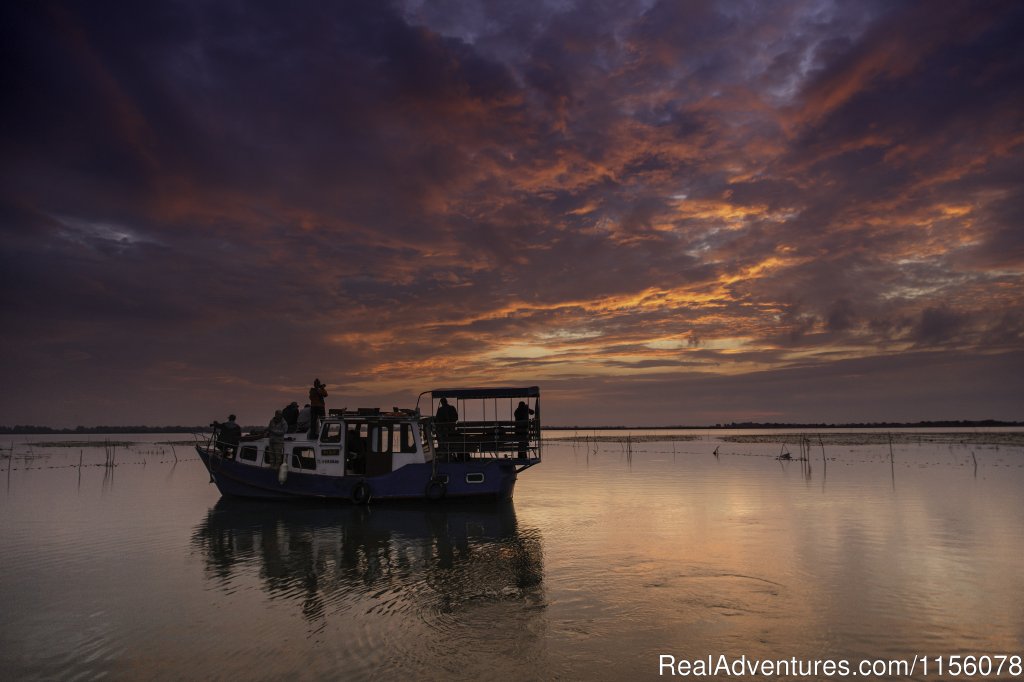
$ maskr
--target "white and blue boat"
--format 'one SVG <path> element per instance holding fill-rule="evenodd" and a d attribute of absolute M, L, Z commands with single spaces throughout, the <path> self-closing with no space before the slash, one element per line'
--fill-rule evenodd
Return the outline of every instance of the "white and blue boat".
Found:
<path fill-rule="evenodd" d="M 307 433 L 292 433 L 285 437 L 283 462 L 275 467 L 267 435 L 245 437 L 237 444 L 224 442 L 216 428 L 209 441 L 195 447 L 223 496 L 284 500 L 316 499 L 348 501 L 357 504 L 407 500 L 511 500 L 519 473 L 541 462 L 540 389 L 535 387 L 439 389 L 421 394 L 414 409 L 361 408 L 356 410 L 330 410 L 311 439 Z M 454 422 L 435 417 L 435 404 L 443 399 L 459 413 Z M 418 405 L 429 393 L 430 412 L 423 416 Z"/>

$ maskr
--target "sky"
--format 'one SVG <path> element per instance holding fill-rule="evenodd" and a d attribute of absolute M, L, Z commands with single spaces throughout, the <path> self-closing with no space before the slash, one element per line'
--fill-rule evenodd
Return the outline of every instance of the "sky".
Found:
<path fill-rule="evenodd" d="M 698 425 L 737 422 L 844 422 L 1024 418 L 1024 4 L 1019 2 L 629 1 L 111 2 L 7 2 L 0 7 L 0 67 L 5 103 L 0 109 L 0 425 L 203 424 L 235 412 L 243 424 L 262 424 L 292 399 L 302 404 L 314 377 L 328 385 L 328 407 L 413 406 L 420 392 L 442 387 L 540 385 L 546 424 Z"/>

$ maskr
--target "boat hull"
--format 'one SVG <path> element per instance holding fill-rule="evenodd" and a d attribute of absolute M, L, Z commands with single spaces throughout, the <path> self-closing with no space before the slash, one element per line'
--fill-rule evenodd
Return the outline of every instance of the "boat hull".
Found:
<path fill-rule="evenodd" d="M 503 501 L 512 499 L 517 473 L 516 465 L 510 460 L 492 459 L 438 463 L 435 470 L 430 462 L 408 464 L 392 472 L 376 476 L 347 475 L 343 476 L 318 474 L 300 470 L 290 469 L 284 482 L 280 483 L 277 469 L 246 464 L 197 445 L 196 450 L 222 495 L 226 496 L 274 500 L 322 499 L 362 504 L 392 501 L 489 500 Z"/>

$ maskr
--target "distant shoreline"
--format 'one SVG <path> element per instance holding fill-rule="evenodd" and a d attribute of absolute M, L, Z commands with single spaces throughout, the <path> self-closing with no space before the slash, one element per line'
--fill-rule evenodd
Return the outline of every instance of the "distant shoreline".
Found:
<path fill-rule="evenodd" d="M 978 420 L 943 420 L 938 421 L 849 423 L 772 423 L 747 422 L 698 426 L 670 425 L 639 426 L 603 425 L 546 425 L 541 428 L 549 431 L 642 430 L 706 430 L 767 429 L 835 429 L 840 428 L 855 429 L 904 428 L 978 428 L 1001 427 L 1024 427 L 1024 421 Z M 17 425 L 12 427 L 0 426 L 0 436 L 9 435 L 72 435 L 81 434 L 208 433 L 212 430 L 209 426 L 104 426 L 67 428 L 61 429 L 41 426 Z M 265 427 L 259 426 L 245 426 L 246 431 L 256 431 Z"/>
<path fill-rule="evenodd" d="M 1024 427 L 1024 422 L 1018 421 L 984 420 L 945 420 L 941 421 L 895 422 L 845 423 L 766 423 L 750 422 L 694 426 L 675 425 L 651 426 L 543 426 L 543 430 L 724 430 L 747 429 L 833 429 L 842 428 L 859 429 L 896 428 L 971 428 L 994 427 Z"/>

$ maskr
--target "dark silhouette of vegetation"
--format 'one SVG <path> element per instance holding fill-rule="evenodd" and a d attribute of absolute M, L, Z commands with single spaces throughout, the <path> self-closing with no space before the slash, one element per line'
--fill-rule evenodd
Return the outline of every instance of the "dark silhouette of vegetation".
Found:
<path fill-rule="evenodd" d="M 960 428 L 1003 427 L 1024 427 L 1024 422 L 1018 421 L 989 420 L 958 420 L 902 422 L 840 423 L 787 423 L 737 422 L 700 426 L 671 425 L 651 426 L 544 426 L 544 430 L 580 430 L 695 429 L 705 430 L 722 429 L 822 429 L 845 428 Z M 90 427 L 82 426 L 61 429 L 31 425 L 0 426 L 0 435 L 31 434 L 129 434 L 152 433 L 210 433 L 210 425 L 200 426 L 144 426 L 140 425 L 114 426 L 103 425 Z M 244 426 L 243 430 L 249 432 L 264 430 L 262 426 Z"/>
<path fill-rule="evenodd" d="M 42 426 L 26 425 L 16 425 L 12 427 L 0 426 L 0 435 L 29 434 L 47 434 L 51 435 L 68 434 L 115 434 L 166 433 L 192 433 L 203 432 L 208 433 L 212 430 L 210 426 L 141 426 L 137 425 L 123 426 L 98 426 L 88 427 L 82 426 L 60 429 Z"/>
<path fill-rule="evenodd" d="M 683 429 L 699 430 L 730 429 L 819 429 L 852 428 L 968 428 L 995 427 L 1024 427 L 1024 422 L 1020 421 L 989 420 L 955 420 L 904 422 L 813 423 L 739 422 L 699 426 L 677 425 L 627 426 L 544 426 L 544 430 L 594 430 Z"/>
<path fill-rule="evenodd" d="M 760 428 L 764 429 L 783 428 L 968 428 L 991 427 L 1011 427 L 1024 426 L 1024 422 L 1014 421 L 990 420 L 955 420 L 904 422 L 839 423 L 835 424 L 811 423 L 807 424 L 791 423 L 757 423 L 753 422 L 733 423 L 727 425 L 717 424 L 712 428 L 735 429 L 749 429 Z"/>

